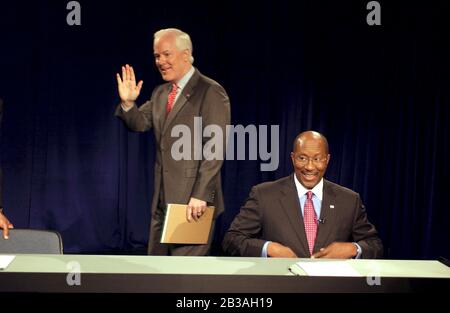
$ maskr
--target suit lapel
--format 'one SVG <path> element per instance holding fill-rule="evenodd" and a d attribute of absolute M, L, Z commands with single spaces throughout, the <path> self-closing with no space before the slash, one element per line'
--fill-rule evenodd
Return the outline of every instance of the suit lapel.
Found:
<path fill-rule="evenodd" d="M 189 99 L 193 94 L 199 78 L 199 73 L 196 69 L 191 78 L 186 85 L 179 96 L 174 105 L 173 108 L 167 116 L 164 124 L 162 133 L 163 137 L 169 126 L 174 120 L 177 115 L 184 106 Z"/>
<path fill-rule="evenodd" d="M 163 90 L 160 96 L 158 96 L 157 100 L 158 102 L 153 106 L 157 109 L 154 110 L 154 121 L 158 121 L 158 129 L 162 134 L 166 120 L 166 107 L 168 99 L 168 95 L 171 89 L 171 84 L 166 84 L 162 86 Z"/>
<path fill-rule="evenodd" d="M 314 252 L 325 246 L 328 238 L 332 233 L 336 224 L 335 205 L 336 207 L 336 195 L 328 181 L 324 179 L 323 196 L 321 208 L 321 214 L 320 218 L 323 222 L 318 224 L 318 231 L 314 247 Z"/>
<path fill-rule="evenodd" d="M 304 255 L 308 255 L 309 251 L 304 226 L 303 218 L 301 213 L 300 204 L 297 191 L 295 185 L 293 175 L 291 175 L 289 180 L 286 183 L 281 190 L 282 195 L 278 201 L 280 202 L 281 206 L 286 214 L 292 229 L 293 229 L 300 243 L 299 247 L 302 251 Z"/>

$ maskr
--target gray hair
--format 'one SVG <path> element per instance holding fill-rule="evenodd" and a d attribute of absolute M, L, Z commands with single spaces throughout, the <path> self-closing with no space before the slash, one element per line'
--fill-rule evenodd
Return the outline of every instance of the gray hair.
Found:
<path fill-rule="evenodd" d="M 154 43 L 162 37 L 166 35 L 171 35 L 175 36 L 176 44 L 177 48 L 182 51 L 183 50 L 189 50 L 190 54 L 190 56 L 189 60 L 192 65 L 194 61 L 194 57 L 192 56 L 193 52 L 193 48 L 191 40 L 189 35 L 186 33 L 178 29 L 174 28 L 168 28 L 166 29 L 162 29 L 154 33 Z"/>

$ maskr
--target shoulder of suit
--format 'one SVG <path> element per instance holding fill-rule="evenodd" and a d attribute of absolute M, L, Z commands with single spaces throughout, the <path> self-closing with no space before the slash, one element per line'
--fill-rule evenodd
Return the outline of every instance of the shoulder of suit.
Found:
<path fill-rule="evenodd" d="M 205 75 L 204 75 L 197 70 L 199 69 L 196 69 L 196 73 L 197 73 L 199 78 L 198 79 L 198 83 L 202 83 L 207 85 L 219 87 L 219 88 L 223 89 L 223 87 L 218 82 L 211 78 Z"/>
<path fill-rule="evenodd" d="M 199 72 L 197 68 L 196 70 L 191 78 L 192 81 L 192 79 L 197 80 L 196 84 L 202 84 L 210 86 L 215 86 L 220 88 L 223 89 L 223 87 L 216 81 L 201 73 Z M 156 86 L 153 91 L 153 93 L 163 90 L 169 90 L 171 85 L 171 83 L 170 82 L 166 82 Z"/>
<path fill-rule="evenodd" d="M 279 179 L 274 181 L 264 182 L 254 186 L 254 188 L 259 190 L 260 191 L 264 192 L 278 190 L 283 187 L 292 183 L 294 182 L 291 182 L 292 177 L 291 175 Z"/>
<path fill-rule="evenodd" d="M 354 196 L 357 196 L 358 194 L 358 193 L 348 188 L 338 184 L 324 179 L 324 188 L 329 188 L 333 190 L 334 192 L 342 194 L 343 193 Z"/>

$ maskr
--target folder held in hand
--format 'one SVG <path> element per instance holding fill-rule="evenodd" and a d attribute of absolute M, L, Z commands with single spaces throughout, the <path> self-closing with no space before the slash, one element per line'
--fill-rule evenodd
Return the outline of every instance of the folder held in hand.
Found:
<path fill-rule="evenodd" d="M 208 206 L 204 214 L 196 221 L 188 222 L 186 218 L 186 211 L 187 205 L 179 204 L 168 204 L 165 217 L 161 239 L 160 243 L 183 244 L 206 244 L 210 233 L 214 214 L 214 207 Z"/>

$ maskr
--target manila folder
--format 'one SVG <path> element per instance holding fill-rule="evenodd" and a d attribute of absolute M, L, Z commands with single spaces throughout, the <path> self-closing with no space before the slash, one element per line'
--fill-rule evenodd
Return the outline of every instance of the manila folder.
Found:
<path fill-rule="evenodd" d="M 186 211 L 187 205 L 179 204 L 168 204 L 167 207 L 161 239 L 161 243 L 182 244 L 206 244 L 210 233 L 214 212 L 214 207 L 208 206 L 205 212 L 197 221 L 193 220 L 189 223 L 186 218 Z"/>

